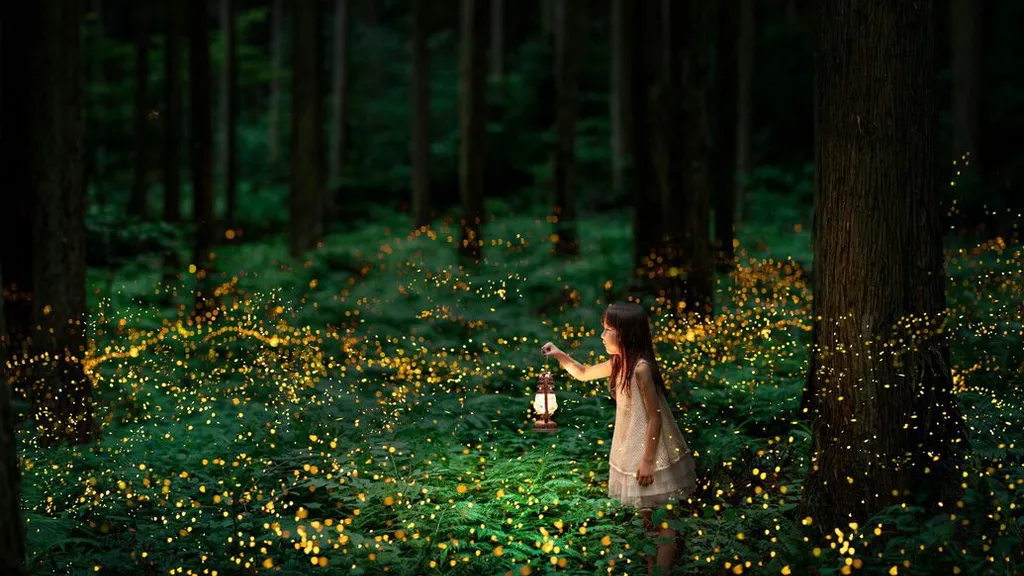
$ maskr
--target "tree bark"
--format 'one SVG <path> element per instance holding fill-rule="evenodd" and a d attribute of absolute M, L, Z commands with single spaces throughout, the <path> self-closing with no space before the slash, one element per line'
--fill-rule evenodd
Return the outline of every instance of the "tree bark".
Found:
<path fill-rule="evenodd" d="M 277 164 L 279 156 L 281 107 L 280 100 L 280 79 L 282 72 L 284 25 L 283 8 L 284 0 L 272 0 L 271 57 L 272 77 L 270 86 L 268 133 L 268 163 L 273 166 Z"/>
<path fill-rule="evenodd" d="M 738 86 L 737 103 L 736 170 L 739 181 L 736 187 L 736 212 L 738 221 L 744 221 L 745 215 L 746 181 L 752 170 L 753 96 L 753 75 L 756 45 L 756 34 L 755 21 L 756 9 L 754 0 L 740 0 L 740 13 L 738 55 Z"/>
<path fill-rule="evenodd" d="M 177 224 L 181 219 L 181 128 L 182 122 L 181 47 L 181 37 L 182 13 L 180 0 L 166 0 L 165 29 L 166 52 L 164 73 L 165 77 L 164 92 L 165 105 L 164 124 L 164 208 L 163 220 Z"/>
<path fill-rule="evenodd" d="M 969 172 L 973 178 L 958 179 L 959 185 L 981 176 L 980 167 L 981 156 L 979 146 L 981 76 L 983 68 L 982 53 L 982 3 L 976 0 L 951 0 L 952 103 L 953 121 L 953 144 L 954 180 L 957 172 L 964 177 Z"/>
<path fill-rule="evenodd" d="M 221 0 L 221 21 L 225 31 L 226 43 L 225 65 L 222 81 L 224 116 L 224 144 L 222 156 L 226 205 L 225 224 L 228 228 L 234 228 L 236 220 L 238 167 L 237 138 L 238 100 L 237 35 L 236 0 Z"/>
<path fill-rule="evenodd" d="M 28 141 L 31 174 L 33 279 L 33 320 L 32 351 L 40 361 L 31 370 L 29 392 L 38 439 L 42 446 L 66 442 L 77 445 L 91 441 L 98 432 L 93 418 L 91 385 L 84 373 L 81 360 L 85 352 L 86 273 L 85 268 L 85 193 L 83 185 L 82 144 L 83 134 L 81 116 L 83 105 L 79 36 L 82 8 L 81 0 L 39 0 L 32 15 L 31 78 L 29 82 L 31 131 Z"/>
<path fill-rule="evenodd" d="M 460 148 L 459 185 L 463 209 L 459 255 L 471 262 L 478 261 L 482 256 L 481 228 L 484 218 L 484 181 L 486 130 L 486 35 L 488 22 L 486 4 L 473 0 L 461 0 L 461 27 Z"/>
<path fill-rule="evenodd" d="M 27 145 L 8 146 L 0 158 L 3 168 L 5 190 L 10 189 L 13 193 L 3 195 L 3 208 L 0 212 L 0 264 L 4 275 L 0 296 L 3 300 L 8 347 L 10 355 L 26 355 L 32 331 L 32 287 L 33 267 L 32 238 L 30 149 Z M 25 57 L 26 47 L 32 44 L 31 30 L 23 23 L 17 26 L 4 26 L 0 39 L 0 68 L 3 72 L 0 88 L 0 136 L 4 142 L 27 142 L 33 130 L 30 117 L 31 93 L 27 88 L 33 74 L 30 59 Z M 16 14 L 12 3 L 0 4 L 3 24 L 21 20 L 22 14 Z M 4 371 L 0 376 L 0 385 L 10 385 L 14 376 Z"/>
<path fill-rule="evenodd" d="M 213 246 L 215 225 L 214 204 L 213 151 L 211 79 L 207 9 L 205 0 L 188 0 L 190 93 L 192 186 L 193 190 L 193 221 L 195 228 L 193 260 L 202 287 L 196 296 L 196 309 L 200 310 L 208 303 L 209 289 L 204 289 L 212 271 L 211 251 Z"/>
<path fill-rule="evenodd" d="M 662 235 L 657 176 L 652 156 L 651 136 L 653 132 L 651 112 L 651 85 L 656 78 L 658 55 L 656 47 L 651 39 L 657 29 L 654 6 L 649 2 L 641 2 L 623 15 L 628 30 L 630 86 L 630 146 L 631 157 L 629 166 L 631 194 L 633 201 L 633 215 L 632 219 L 634 276 L 631 289 L 642 291 L 652 284 L 655 275 L 654 260 Z"/>
<path fill-rule="evenodd" d="M 718 268 L 722 271 L 732 270 L 734 255 L 734 225 L 736 190 L 737 82 L 738 69 L 737 60 L 738 22 L 734 8 L 739 8 L 736 0 L 717 5 L 717 27 L 715 45 L 716 54 L 715 83 L 714 90 L 716 97 L 712 99 L 714 110 L 715 135 L 713 147 L 713 184 L 715 224 L 715 239 L 714 243 Z"/>
<path fill-rule="evenodd" d="M 147 214 L 148 176 L 148 133 L 149 121 L 148 88 L 149 73 L 148 58 L 149 52 L 148 5 L 144 3 L 136 3 L 133 7 L 135 19 L 134 51 L 135 55 L 133 124 L 134 128 L 134 163 L 133 180 L 129 203 L 127 209 L 129 216 L 146 219 Z"/>
<path fill-rule="evenodd" d="M 347 147 L 347 127 L 349 122 L 348 51 L 350 33 L 349 16 L 349 5 L 352 0 L 335 0 L 335 25 L 333 42 L 333 58 L 332 115 L 330 150 L 329 154 L 328 191 L 325 196 L 327 217 L 332 220 L 336 211 L 336 195 L 333 191 L 338 187 L 344 170 Z"/>
<path fill-rule="evenodd" d="M 612 188 L 617 193 L 625 193 L 628 154 L 630 107 L 630 95 L 629 86 L 630 70 L 629 66 L 630 58 L 629 51 L 630 45 L 626 23 L 627 0 L 612 0 L 610 19 L 611 37 L 610 98 L 612 173 Z"/>
<path fill-rule="evenodd" d="M 575 187 L 576 173 L 575 142 L 578 111 L 578 79 L 581 64 L 585 2 L 578 0 L 553 0 L 561 3 L 558 12 L 557 56 L 558 68 L 555 73 L 557 89 L 556 148 L 554 162 L 554 249 L 556 254 L 574 256 L 579 255 L 579 244 L 576 227 Z"/>
<path fill-rule="evenodd" d="M 816 152 L 814 254 L 814 372 L 808 376 L 813 436 L 813 455 L 803 497 L 803 512 L 824 529 L 864 519 L 888 505 L 906 502 L 931 507 L 951 496 L 960 484 L 956 455 L 966 449 L 966 438 L 952 389 L 948 346 L 941 328 L 945 312 L 942 228 L 938 198 L 935 15 L 933 4 L 874 0 L 836 0 L 818 4 L 815 73 L 815 144 Z"/>
<path fill-rule="evenodd" d="M 26 557 L 26 534 L 21 509 L 21 480 L 15 432 L 15 416 L 12 405 L 11 388 L 4 377 L 0 382 L 0 573 L 13 576 L 27 576 Z M 0 297 L 0 366 L 4 366 L 7 360 L 8 346 L 8 338 L 5 325 L 3 299 Z M 3 286 L 2 267 L 0 267 L 0 286 Z"/>
<path fill-rule="evenodd" d="M 316 2 L 304 2 L 293 5 L 292 98 L 290 225 L 289 246 L 291 255 L 297 258 L 304 252 L 315 247 L 323 234 L 324 218 L 324 209 L 322 145 L 323 137 L 320 45 L 320 11 Z"/>
<path fill-rule="evenodd" d="M 491 32 L 490 36 L 491 48 L 491 78 L 499 85 L 504 81 L 504 50 L 505 4 L 504 0 L 491 0 L 490 12 L 491 20 Z"/>
<path fill-rule="evenodd" d="M 5 368 L 0 379 L 0 572 L 14 576 L 27 576 L 26 557 L 26 535 L 21 510 L 21 480 L 16 448 L 13 409 L 11 403 L 10 371 Z M 5 74 L 0 89 L 0 112 L 2 116 L 0 123 L 0 140 L 6 141 L 27 136 L 11 126 L 12 103 L 16 114 L 27 99 L 23 98 L 26 67 L 9 68 L 13 36 L 11 30 L 4 26 L 0 39 L 0 61 Z M 9 307 L 5 304 L 9 293 L 5 277 L 5 268 L 10 263 L 6 248 L 0 258 L 0 367 L 5 366 L 8 358 L 18 340 L 12 338 L 8 326 Z M 0 237 L 5 247 L 19 227 L 3 220 L 0 226 Z M 18 216 L 13 206 L 4 206 L 5 219 Z M 9 22 L 11 15 L 6 7 L 0 9 L 0 21 Z M 15 171 L 4 171 L 9 183 L 15 183 L 19 181 Z M 21 94 L 21 98 L 10 98 L 14 94 Z M 29 327 L 24 325 L 20 330 L 27 331 Z M 27 197 L 26 193 L 14 196 Z M 14 155 L 14 150 L 9 150 L 9 155 Z M 17 185 L 15 190 L 25 190 Z M 20 53 L 18 59 L 24 59 Z"/>
<path fill-rule="evenodd" d="M 676 305 L 676 312 L 695 312 L 709 316 L 713 310 L 713 271 L 709 233 L 711 156 L 708 91 L 710 83 L 709 51 L 710 3 L 706 0 L 697 0 L 686 4 L 662 0 L 662 40 L 663 54 L 658 106 L 658 120 L 660 149 L 662 241 L 659 251 L 663 264 L 656 267 L 661 292 Z"/>
<path fill-rule="evenodd" d="M 413 74 L 412 159 L 412 197 L 414 227 L 418 228 L 428 225 L 431 219 L 430 210 L 430 175 L 429 170 L 430 158 L 429 125 L 430 115 L 429 52 L 428 39 L 431 5 L 429 0 L 414 0 L 413 5 L 412 43 L 413 57 Z"/>

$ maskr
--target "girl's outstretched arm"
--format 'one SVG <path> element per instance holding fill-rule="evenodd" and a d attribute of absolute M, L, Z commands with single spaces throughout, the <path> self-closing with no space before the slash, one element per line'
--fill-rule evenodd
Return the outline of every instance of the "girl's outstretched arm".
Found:
<path fill-rule="evenodd" d="M 549 342 L 542 347 L 542 354 L 548 357 L 554 357 L 566 371 L 574 378 L 581 381 L 588 381 L 597 379 L 610 377 L 611 373 L 611 360 L 594 365 L 587 366 L 577 361 L 567 354 Z"/>

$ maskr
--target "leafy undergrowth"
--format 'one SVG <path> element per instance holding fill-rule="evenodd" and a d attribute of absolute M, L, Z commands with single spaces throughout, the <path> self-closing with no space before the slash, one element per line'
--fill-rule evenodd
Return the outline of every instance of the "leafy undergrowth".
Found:
<path fill-rule="evenodd" d="M 87 367 L 95 385 L 102 438 L 88 447 L 39 449 L 28 431 L 20 436 L 31 563 L 36 574 L 410 574 L 645 573 L 640 520 L 606 496 L 607 462 L 614 411 L 603 382 L 575 383 L 538 354 L 541 343 L 553 339 L 584 363 L 598 362 L 600 315 L 609 297 L 629 282 L 629 221 L 595 218 L 580 224 L 583 256 L 574 262 L 551 258 L 550 226 L 542 216 L 504 215 L 486 223 L 486 262 L 475 269 L 459 268 L 453 243 L 458 229 L 446 224 L 407 235 L 408 220 L 392 216 L 328 238 L 301 263 L 288 259 L 283 242 L 225 247 L 217 257 L 220 308 L 215 319 L 197 326 L 183 314 L 196 280 L 187 273 L 177 286 L 161 286 L 161 271 L 145 262 L 128 263 L 118 275 L 114 295 L 93 296 Z M 652 300 L 659 354 L 679 421 L 697 455 L 700 488 L 680 518 L 662 518 L 683 533 L 680 572 L 707 574 L 867 574 L 1013 573 L 1021 559 L 1022 427 L 1022 252 L 1000 241 L 948 250 L 951 355 L 960 404 L 971 431 L 974 454 L 966 464 L 965 496 L 948 515 L 933 518 L 910 506 L 825 533 L 796 512 L 810 449 L 809 424 L 799 410 L 810 336 L 809 227 L 792 212 L 792 232 L 747 226 L 734 273 L 718 278 L 714 324 L 676 323 Z M 544 368 L 556 372 L 558 434 L 533 434 L 528 410 L 537 377 Z M 780 256 L 766 249 L 777 238 L 795 253 Z"/>

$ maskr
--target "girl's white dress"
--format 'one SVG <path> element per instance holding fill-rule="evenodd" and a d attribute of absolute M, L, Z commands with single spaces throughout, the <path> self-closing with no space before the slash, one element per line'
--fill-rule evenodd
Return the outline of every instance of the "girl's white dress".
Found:
<path fill-rule="evenodd" d="M 619 500 L 623 505 L 639 508 L 652 508 L 675 502 L 685 502 L 694 492 L 696 485 L 694 459 L 663 394 L 657 393 L 658 403 L 651 411 L 654 417 L 661 417 L 662 428 L 654 466 L 653 482 L 646 486 L 639 486 L 636 477 L 645 449 L 645 439 L 648 421 L 648 413 L 635 372 L 629 383 L 630 394 L 619 388 L 616 393 L 616 415 L 609 459 L 610 467 L 608 486 L 609 497 Z"/>

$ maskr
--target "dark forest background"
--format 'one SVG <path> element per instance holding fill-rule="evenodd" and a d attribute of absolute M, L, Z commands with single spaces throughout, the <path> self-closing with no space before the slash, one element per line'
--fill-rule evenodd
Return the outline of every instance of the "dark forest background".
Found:
<path fill-rule="evenodd" d="M 682 516 L 667 521 L 684 536 L 678 563 L 681 573 L 850 574 L 1016 574 L 1022 566 L 1024 314 L 1020 220 L 1024 205 L 1024 67 L 1024 4 L 1014 0 L 910 2 L 886 0 L 451 0 L 39 0 L 0 11 L 0 138 L 4 144 L 0 210 L 0 357 L 4 362 L 0 432 L 0 572 L 14 574 L 309 573 L 615 573 L 634 570 L 649 546 L 634 515 L 607 498 L 607 455 L 615 409 L 602 384 L 574 382 L 556 369 L 558 435 L 532 432 L 530 405 L 549 339 L 585 363 L 597 363 L 602 310 L 612 301 L 633 299 L 649 309 L 670 402 L 697 457 L 700 488 Z"/>

